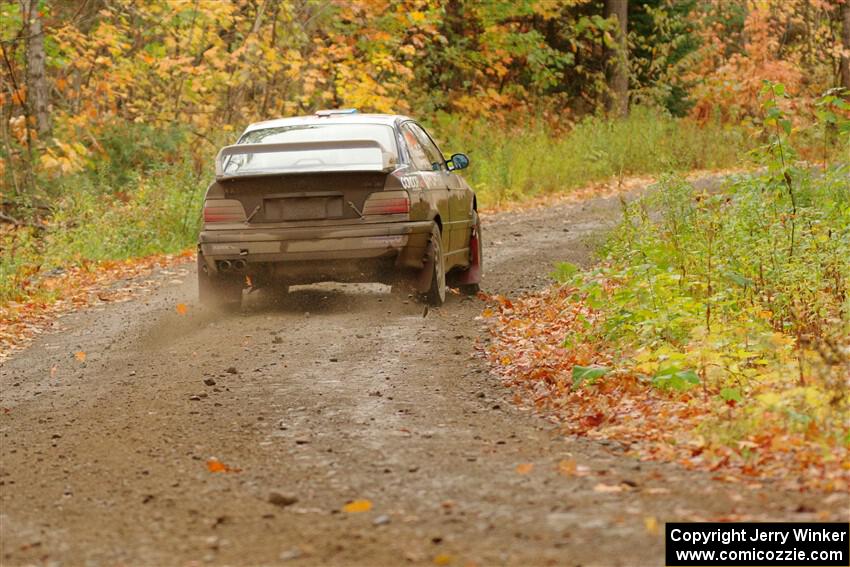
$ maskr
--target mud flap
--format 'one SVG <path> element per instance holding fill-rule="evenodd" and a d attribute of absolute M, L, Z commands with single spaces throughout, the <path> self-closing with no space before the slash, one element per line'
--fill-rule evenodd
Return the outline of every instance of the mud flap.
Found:
<path fill-rule="evenodd" d="M 430 289 L 433 278 L 434 270 L 434 248 L 430 240 L 426 250 L 425 258 L 423 262 L 423 266 L 413 283 L 414 289 L 419 293 L 427 293 Z"/>
<path fill-rule="evenodd" d="M 477 230 L 472 236 L 470 242 L 471 254 L 470 263 L 470 267 L 466 270 L 457 273 L 453 283 L 457 285 L 472 285 L 480 283 L 482 275 L 482 268 L 480 254 L 479 236 Z"/>

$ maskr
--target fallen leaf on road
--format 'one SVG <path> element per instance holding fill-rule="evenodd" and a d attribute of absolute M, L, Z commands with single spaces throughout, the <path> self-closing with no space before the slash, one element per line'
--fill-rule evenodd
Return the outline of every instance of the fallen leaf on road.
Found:
<path fill-rule="evenodd" d="M 216 457 L 212 457 L 206 461 L 206 464 L 209 472 L 214 473 L 223 472 L 227 473 L 231 473 L 240 472 L 241 469 L 229 466 L 215 458 Z"/>
<path fill-rule="evenodd" d="M 558 469 L 559 473 L 565 476 L 575 476 L 577 471 L 577 463 L 573 460 L 562 460 L 559 462 Z"/>
<path fill-rule="evenodd" d="M 178 303 L 175 308 L 178 314 L 181 315 L 186 315 L 188 309 L 186 305 L 182 303 Z"/>
<path fill-rule="evenodd" d="M 647 532 L 651 535 L 658 535 L 660 532 L 658 523 L 657 519 L 653 516 L 646 516 L 644 519 L 644 525 Z"/>
<path fill-rule="evenodd" d="M 80 362 L 85 362 L 86 358 L 86 352 L 84 351 L 77 351 L 74 356 Z"/>
<path fill-rule="evenodd" d="M 58 367 L 55 365 L 51 367 L 50 372 L 50 379 L 55 378 L 58 371 Z"/>
<path fill-rule="evenodd" d="M 595 485 L 593 489 L 595 492 L 604 493 L 613 493 L 622 492 L 625 488 L 621 485 L 609 485 L 602 483 L 598 483 L 600 484 Z"/>
<path fill-rule="evenodd" d="M 435 565 L 442 566 L 450 565 L 454 558 L 450 555 L 442 553 L 437 555 L 433 558 L 433 562 Z"/>
<path fill-rule="evenodd" d="M 584 477 L 590 475 L 590 468 L 584 465 L 578 465 L 574 459 L 567 459 L 565 460 L 561 460 L 558 465 L 558 471 L 561 475 L 566 476 Z"/>
<path fill-rule="evenodd" d="M 516 466 L 516 470 L 517 474 L 523 475 L 528 474 L 532 471 L 534 467 L 534 463 L 523 463 Z"/>
<path fill-rule="evenodd" d="M 353 500 L 355 501 L 350 502 L 343 507 L 343 511 L 347 513 L 357 513 L 366 512 L 372 509 L 372 501 L 365 499 Z"/>

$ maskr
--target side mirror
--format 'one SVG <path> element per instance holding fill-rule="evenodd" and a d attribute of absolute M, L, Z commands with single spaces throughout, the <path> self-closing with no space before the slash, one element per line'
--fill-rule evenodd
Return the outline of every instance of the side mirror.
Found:
<path fill-rule="evenodd" d="M 462 153 L 457 153 L 452 155 L 449 161 L 449 170 L 452 171 L 464 169 L 468 167 L 470 162 L 469 157 Z"/>

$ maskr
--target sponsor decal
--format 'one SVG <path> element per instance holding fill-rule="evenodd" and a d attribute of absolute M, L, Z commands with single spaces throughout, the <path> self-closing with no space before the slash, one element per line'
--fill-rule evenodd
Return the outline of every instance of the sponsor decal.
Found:
<path fill-rule="evenodd" d="M 419 176 L 415 175 L 401 176 L 400 179 L 403 188 L 408 189 L 415 189 L 420 187 L 420 180 Z"/>

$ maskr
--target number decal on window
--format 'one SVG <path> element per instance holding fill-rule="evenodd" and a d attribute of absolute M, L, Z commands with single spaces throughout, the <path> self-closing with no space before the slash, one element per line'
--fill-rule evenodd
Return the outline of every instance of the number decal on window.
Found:
<path fill-rule="evenodd" d="M 400 178 L 401 182 L 403 188 L 408 189 L 415 189 L 420 187 L 420 178 L 414 174 L 409 176 L 404 176 Z"/>

